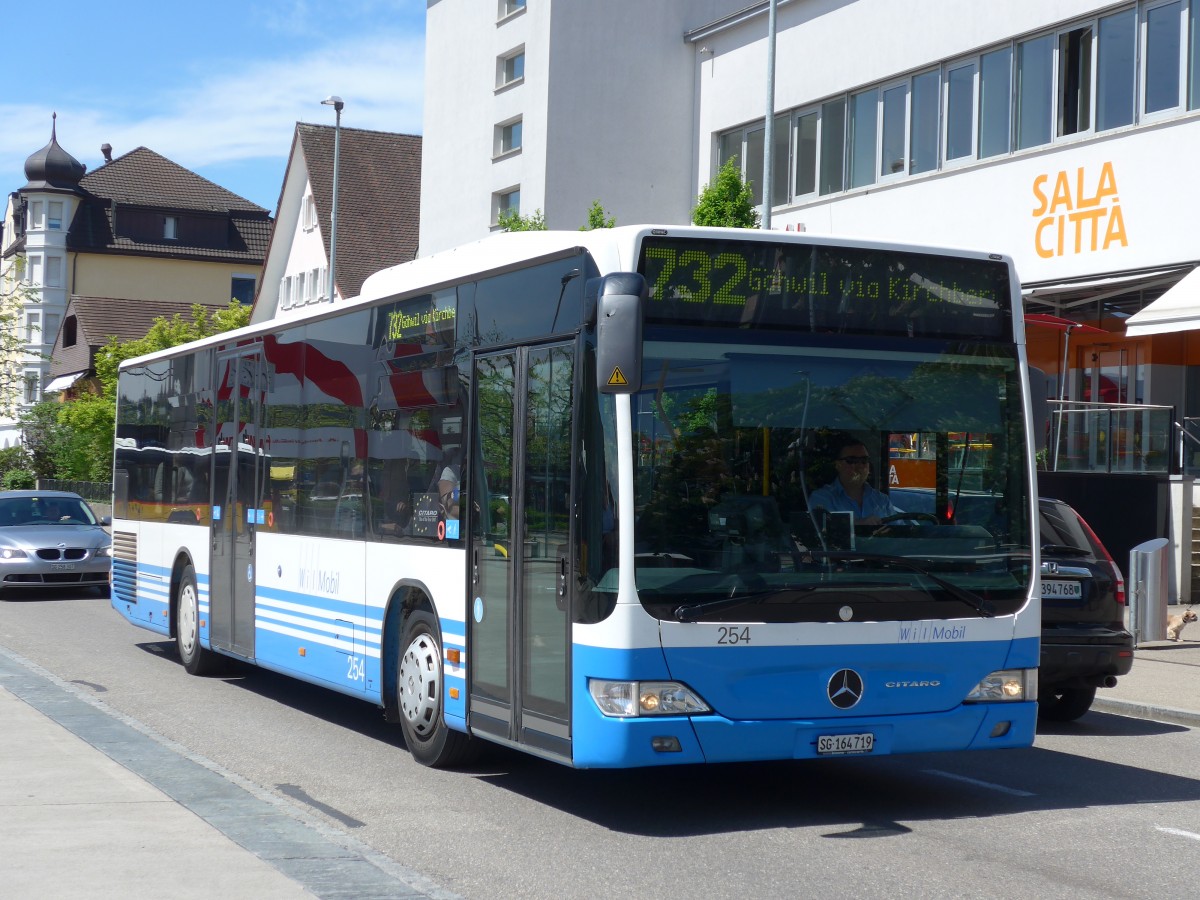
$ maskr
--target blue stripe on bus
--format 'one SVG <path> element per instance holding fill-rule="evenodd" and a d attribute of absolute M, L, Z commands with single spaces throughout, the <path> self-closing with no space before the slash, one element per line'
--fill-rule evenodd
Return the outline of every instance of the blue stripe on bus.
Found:
<path fill-rule="evenodd" d="M 657 649 L 626 651 L 576 645 L 573 666 L 573 756 L 577 767 L 613 767 L 816 757 L 816 737 L 829 734 L 873 733 L 876 743 L 873 755 L 904 752 L 1020 747 L 1032 743 L 1036 722 L 1037 703 L 963 704 L 964 690 L 942 708 L 931 699 L 924 709 L 897 716 L 884 711 L 892 699 L 878 700 L 870 713 L 836 710 L 826 698 L 827 682 L 821 680 L 807 716 L 736 718 L 738 711 L 729 707 L 704 716 L 615 718 L 603 715 L 588 692 L 589 676 L 622 680 L 677 680 L 693 687 L 685 670 L 668 675 L 663 653 Z M 755 685 L 764 691 L 774 691 L 780 705 L 793 700 L 798 681 L 785 675 L 801 653 L 807 663 L 814 655 L 826 658 L 830 673 L 845 666 L 861 673 L 868 685 L 868 702 L 881 691 L 872 668 L 872 646 L 757 647 L 742 656 L 759 669 L 776 666 L 780 673 L 776 685 Z M 914 645 L 914 659 L 950 673 L 978 667 L 979 645 L 959 645 L 948 651 L 945 645 Z M 995 646 L 1011 660 L 1027 658 L 1036 638 Z M 675 753 L 653 750 L 652 739 L 673 736 L 681 749 Z M 692 648 L 689 653 L 724 655 L 733 647 Z M 981 670 L 971 676 L 972 685 L 989 672 Z M 917 695 L 937 688 L 911 688 Z"/>

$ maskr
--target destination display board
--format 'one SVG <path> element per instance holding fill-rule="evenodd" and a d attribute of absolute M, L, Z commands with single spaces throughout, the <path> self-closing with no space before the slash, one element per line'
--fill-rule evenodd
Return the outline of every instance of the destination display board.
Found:
<path fill-rule="evenodd" d="M 1013 332 L 1008 266 L 1002 261 L 897 251 L 786 242 L 693 239 L 651 236 L 643 240 L 638 271 L 646 278 L 650 292 L 646 318 L 648 324 L 731 326 L 837 333 L 1011 341 Z"/>

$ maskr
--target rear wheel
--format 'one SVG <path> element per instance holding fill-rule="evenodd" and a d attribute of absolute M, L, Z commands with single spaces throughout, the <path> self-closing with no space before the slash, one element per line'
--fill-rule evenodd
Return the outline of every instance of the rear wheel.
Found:
<path fill-rule="evenodd" d="M 425 611 L 413 611 L 407 618 L 401 643 L 402 653 L 397 670 L 396 696 L 404 738 L 409 751 L 418 762 L 431 767 L 451 767 L 468 763 L 476 754 L 476 743 L 466 734 L 449 729 L 444 722 L 442 651 L 434 617 Z"/>
<path fill-rule="evenodd" d="M 1043 720 L 1060 722 L 1073 721 L 1084 715 L 1090 708 L 1094 700 L 1096 692 L 1096 687 L 1084 687 L 1082 688 L 1067 688 L 1045 691 L 1039 697 L 1039 715 Z"/>
<path fill-rule="evenodd" d="M 221 657 L 201 646 L 199 634 L 199 608 L 197 582 L 193 566 L 187 565 L 182 572 L 176 594 L 175 623 L 177 649 L 186 671 L 190 674 L 200 676 L 215 674 L 221 668 Z"/>

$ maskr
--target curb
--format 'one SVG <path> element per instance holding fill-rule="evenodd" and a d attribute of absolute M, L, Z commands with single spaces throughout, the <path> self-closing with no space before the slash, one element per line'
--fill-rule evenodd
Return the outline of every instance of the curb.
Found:
<path fill-rule="evenodd" d="M 1200 712 L 1156 705 L 1134 701 L 1128 701 L 1097 697 L 1091 707 L 1095 711 L 1191 727 L 1200 729 Z"/>

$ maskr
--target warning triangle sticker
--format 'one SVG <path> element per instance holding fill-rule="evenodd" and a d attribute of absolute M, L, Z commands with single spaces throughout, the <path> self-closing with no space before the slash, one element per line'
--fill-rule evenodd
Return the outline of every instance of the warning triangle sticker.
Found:
<path fill-rule="evenodd" d="M 628 382 L 621 370 L 619 366 L 613 368 L 614 369 L 607 383 L 610 386 L 627 386 Z"/>

